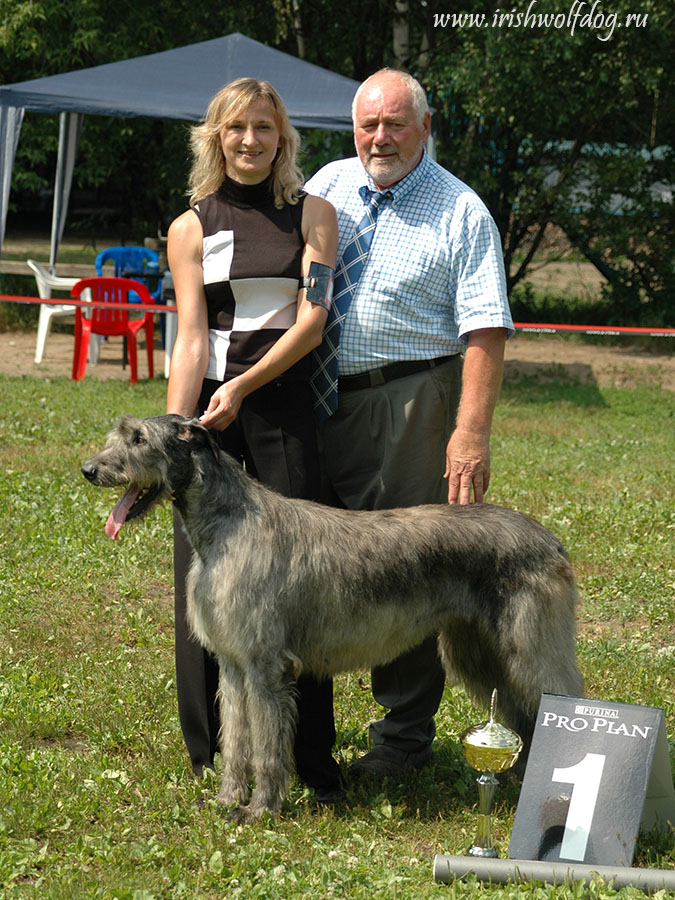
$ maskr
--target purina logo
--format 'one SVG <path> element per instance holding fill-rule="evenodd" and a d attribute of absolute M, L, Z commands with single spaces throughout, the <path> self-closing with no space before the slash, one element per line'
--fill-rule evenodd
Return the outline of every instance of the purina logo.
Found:
<path fill-rule="evenodd" d="M 575 714 L 580 715 L 586 715 L 596 717 L 619 719 L 619 711 L 615 709 L 608 709 L 604 708 L 583 706 L 580 705 L 575 707 Z"/>

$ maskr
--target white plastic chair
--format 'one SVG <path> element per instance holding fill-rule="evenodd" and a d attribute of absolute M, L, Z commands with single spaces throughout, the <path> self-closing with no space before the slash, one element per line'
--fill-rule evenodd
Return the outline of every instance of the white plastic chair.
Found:
<path fill-rule="evenodd" d="M 40 363 L 43 356 L 52 318 L 56 317 L 73 316 L 75 312 L 75 306 L 66 303 L 62 304 L 40 304 L 35 360 L 36 363 Z M 38 290 L 38 294 L 41 299 L 50 299 L 52 290 L 70 291 L 80 278 L 70 278 L 53 275 L 43 266 L 34 260 L 28 258 L 27 264 L 34 274 Z M 90 363 L 94 364 L 98 361 L 99 349 L 98 336 L 91 335 L 89 350 Z"/>

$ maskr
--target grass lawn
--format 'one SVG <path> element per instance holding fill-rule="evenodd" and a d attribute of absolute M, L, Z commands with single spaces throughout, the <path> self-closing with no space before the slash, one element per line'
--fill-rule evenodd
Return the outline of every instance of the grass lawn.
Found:
<path fill-rule="evenodd" d="M 431 873 L 434 853 L 463 854 L 476 833 L 475 777 L 461 758 L 458 734 L 486 717 L 458 688 L 448 685 L 438 722 L 435 762 L 399 785 L 349 787 L 347 804 L 326 812 L 295 782 L 281 818 L 244 827 L 228 824 L 215 802 L 216 778 L 198 784 L 190 772 L 177 721 L 174 678 L 170 509 L 164 508 L 124 532 L 116 544 L 107 539 L 102 528 L 116 496 L 86 484 L 78 470 L 122 412 L 147 415 L 163 412 L 165 382 L 129 383 L 0 377 L 0 528 L 0 897 L 81 898 L 357 898 L 577 898 L 644 897 L 632 887 L 616 892 L 601 883 L 556 888 L 528 885 L 499 888 L 475 883 L 435 884 Z M 535 515 L 564 541 L 574 562 L 581 588 L 578 647 L 588 697 L 663 707 L 671 743 L 675 735 L 674 482 L 675 395 L 656 388 L 608 389 L 570 383 L 523 381 L 505 385 L 494 427 L 491 500 Z M 370 694 L 368 672 L 343 675 L 336 681 L 337 755 L 344 765 L 367 748 L 367 723 L 380 714 Z M 634 865 L 675 869 L 675 833 L 641 836 Z M 495 840 L 505 856 L 518 798 L 518 782 L 509 781 L 498 790 L 494 822 Z"/>

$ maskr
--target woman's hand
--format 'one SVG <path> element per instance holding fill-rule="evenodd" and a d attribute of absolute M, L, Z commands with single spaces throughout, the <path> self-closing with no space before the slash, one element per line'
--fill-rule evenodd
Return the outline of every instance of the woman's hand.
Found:
<path fill-rule="evenodd" d="M 238 377 L 234 378 L 220 386 L 212 395 L 208 406 L 204 414 L 200 417 L 200 421 L 205 427 L 221 431 L 226 429 L 235 419 L 239 411 L 242 402 L 247 393 L 243 388 Z"/>

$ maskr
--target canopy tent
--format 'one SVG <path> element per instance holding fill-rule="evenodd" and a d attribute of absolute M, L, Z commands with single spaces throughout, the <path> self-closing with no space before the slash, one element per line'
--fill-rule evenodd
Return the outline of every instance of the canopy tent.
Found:
<path fill-rule="evenodd" d="M 271 81 L 282 97 L 291 120 L 296 127 L 351 131 L 351 104 L 358 82 L 271 48 L 238 33 L 141 57 L 0 87 L 0 252 L 4 237 L 11 176 L 24 110 L 60 114 L 60 128 L 51 240 L 50 265 L 53 269 L 65 221 L 82 118 L 84 114 L 133 117 L 141 116 L 200 122 L 212 96 L 225 84 L 238 77 L 249 76 Z"/>

